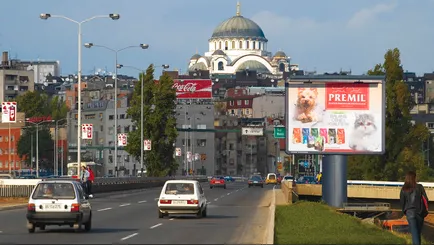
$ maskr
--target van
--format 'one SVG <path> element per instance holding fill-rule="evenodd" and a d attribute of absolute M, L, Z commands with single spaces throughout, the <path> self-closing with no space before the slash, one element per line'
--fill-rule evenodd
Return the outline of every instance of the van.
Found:
<path fill-rule="evenodd" d="M 277 184 L 277 177 L 275 173 L 268 173 L 266 179 L 265 183 L 268 185 L 269 184 Z"/>

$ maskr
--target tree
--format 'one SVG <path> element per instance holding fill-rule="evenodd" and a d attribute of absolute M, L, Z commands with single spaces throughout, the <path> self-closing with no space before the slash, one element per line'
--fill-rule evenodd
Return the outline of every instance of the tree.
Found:
<path fill-rule="evenodd" d="M 141 156 L 141 141 L 140 137 L 141 121 L 141 81 L 144 82 L 143 113 L 144 117 L 143 128 L 144 139 L 150 139 L 152 142 L 152 150 L 145 152 L 144 157 L 148 176 L 164 176 L 173 172 L 179 167 L 173 155 L 175 148 L 174 144 L 177 136 L 175 111 L 176 107 L 176 91 L 172 88 L 173 84 L 173 80 L 165 73 L 158 82 L 155 82 L 153 77 L 154 69 L 153 65 L 150 65 L 144 74 L 140 74 L 140 80 L 135 87 L 127 114 L 131 116 L 133 124 L 138 129 L 128 133 L 128 145 L 125 147 L 127 152 L 139 160 Z"/>
<path fill-rule="evenodd" d="M 348 174 L 350 179 L 389 180 L 402 180 L 408 170 L 416 170 L 420 179 L 427 178 L 427 168 L 424 163 L 422 150 L 423 144 L 429 137 L 429 131 L 424 124 L 412 124 L 410 111 L 414 105 L 407 85 L 403 80 L 403 70 L 401 65 L 399 49 L 387 50 L 383 64 L 377 64 L 373 69 L 368 71 L 368 75 L 386 75 L 386 154 L 379 156 L 353 156 L 349 158 L 349 169 Z"/>
<path fill-rule="evenodd" d="M 49 98 L 47 94 L 36 91 L 29 91 L 24 94 L 17 97 L 16 99 L 18 111 L 25 113 L 26 118 L 50 116 L 52 120 L 58 120 L 66 117 L 68 110 L 65 102 L 60 100 L 58 96 L 56 96 Z M 39 159 L 41 162 L 41 169 L 43 166 L 51 168 L 47 162 L 52 162 L 54 152 L 53 151 L 53 142 L 50 131 L 48 128 L 48 124 L 41 124 L 39 127 Z M 36 126 L 30 123 L 29 127 L 25 128 L 23 133 L 17 143 L 17 152 L 20 157 L 24 157 L 29 165 L 30 164 L 32 144 L 30 140 L 33 135 L 33 147 L 34 157 L 36 157 Z M 65 119 L 64 123 L 66 123 Z"/>

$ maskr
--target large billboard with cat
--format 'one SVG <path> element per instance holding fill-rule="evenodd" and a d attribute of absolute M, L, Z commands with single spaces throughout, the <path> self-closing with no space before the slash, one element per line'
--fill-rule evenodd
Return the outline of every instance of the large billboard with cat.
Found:
<path fill-rule="evenodd" d="M 286 83 L 286 124 L 287 136 L 286 153 L 291 154 L 301 153 L 306 154 L 383 154 L 385 150 L 385 91 L 383 79 L 375 79 L 371 76 L 362 76 L 357 79 L 353 76 L 347 76 L 343 79 L 337 80 L 327 79 L 327 75 L 320 78 L 306 80 L 301 77 Z"/>

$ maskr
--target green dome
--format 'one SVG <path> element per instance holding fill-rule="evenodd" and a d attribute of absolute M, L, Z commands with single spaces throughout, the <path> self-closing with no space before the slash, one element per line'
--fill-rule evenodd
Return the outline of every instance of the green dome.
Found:
<path fill-rule="evenodd" d="M 263 64 L 257 61 L 253 60 L 249 60 L 244 62 L 237 68 L 237 71 L 243 71 L 249 69 L 247 70 L 253 71 L 253 70 L 258 72 L 259 73 L 271 73 L 271 71 Z"/>
<path fill-rule="evenodd" d="M 264 41 L 269 41 L 265 37 L 263 30 L 253 21 L 240 15 L 238 15 L 224 21 L 220 24 L 215 29 L 212 35 L 211 39 L 222 38 L 247 38 Z"/>

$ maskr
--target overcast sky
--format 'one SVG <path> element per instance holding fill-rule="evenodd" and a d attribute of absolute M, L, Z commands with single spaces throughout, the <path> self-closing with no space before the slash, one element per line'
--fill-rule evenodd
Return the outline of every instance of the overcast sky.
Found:
<path fill-rule="evenodd" d="M 209 39 L 215 27 L 221 22 L 235 15 L 236 11 L 236 0 L 211 1 L 205 0 L 77 0 L 70 1 L 48 0 L 3 0 L 0 9 L 0 50 L 9 51 L 11 57 L 23 60 L 57 60 L 61 62 L 62 74 L 77 73 L 77 25 L 67 21 L 53 18 L 45 21 L 39 19 L 39 14 L 43 12 L 67 16 L 76 20 L 82 20 L 92 16 L 111 13 L 119 13 L 122 17 L 117 21 L 106 19 L 98 19 L 83 25 L 83 42 L 91 42 L 117 49 L 141 43 L 150 44 L 149 50 L 130 49 L 119 53 L 119 63 L 144 69 L 151 63 L 158 65 L 163 63 L 185 71 L 190 57 L 197 51 L 201 54 L 207 51 Z M 306 0 L 302 1 L 284 0 L 261 1 L 257 0 L 245 0 L 240 2 L 242 15 L 255 21 L 263 30 L 269 42 L 267 47 L 272 53 L 283 49 L 301 69 L 310 71 L 315 70 L 321 73 L 352 69 L 353 74 L 361 74 L 381 62 L 387 49 L 397 47 L 401 50 L 403 69 L 421 74 L 434 71 L 434 27 L 431 15 L 434 8 L 434 0 L 400 1 L 360 0 L 356 1 L 342 0 Z M 83 49 L 83 74 L 93 73 L 95 69 L 114 71 L 114 54 L 103 49 Z M 122 74 L 136 75 L 135 71 L 123 68 Z"/>

